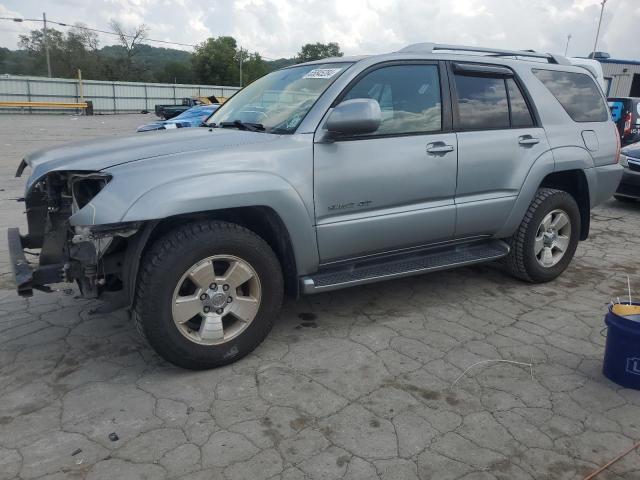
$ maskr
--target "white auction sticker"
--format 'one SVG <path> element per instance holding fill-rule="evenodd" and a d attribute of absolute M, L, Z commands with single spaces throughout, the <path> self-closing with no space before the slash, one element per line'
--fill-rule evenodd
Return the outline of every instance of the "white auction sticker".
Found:
<path fill-rule="evenodd" d="M 342 68 L 326 68 L 324 69 L 314 69 L 308 72 L 303 78 L 307 78 L 326 79 L 332 77 L 342 70 Z"/>

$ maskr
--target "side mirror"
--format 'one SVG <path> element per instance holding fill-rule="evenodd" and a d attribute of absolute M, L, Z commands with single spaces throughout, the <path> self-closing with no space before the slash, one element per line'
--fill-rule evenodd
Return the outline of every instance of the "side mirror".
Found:
<path fill-rule="evenodd" d="M 382 116 L 379 104 L 376 100 L 362 98 L 343 101 L 334 108 L 326 122 L 325 128 L 329 133 L 324 138 L 331 139 L 340 136 L 373 133 L 380 127 Z"/>

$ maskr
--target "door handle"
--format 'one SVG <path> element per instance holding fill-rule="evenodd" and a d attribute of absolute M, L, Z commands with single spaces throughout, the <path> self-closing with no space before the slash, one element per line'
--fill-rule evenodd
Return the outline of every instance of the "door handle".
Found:
<path fill-rule="evenodd" d="M 426 149 L 427 153 L 432 154 L 439 154 L 451 152 L 455 149 L 452 145 L 448 145 L 441 142 L 437 142 L 439 143 L 428 144 Z"/>
<path fill-rule="evenodd" d="M 519 137 L 518 142 L 521 145 L 526 146 L 530 145 L 534 145 L 540 142 L 539 138 L 528 135 L 524 135 Z"/>

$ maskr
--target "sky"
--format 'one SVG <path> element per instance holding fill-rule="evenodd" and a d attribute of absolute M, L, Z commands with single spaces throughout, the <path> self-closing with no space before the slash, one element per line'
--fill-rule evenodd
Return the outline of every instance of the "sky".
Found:
<path fill-rule="evenodd" d="M 149 38 L 196 44 L 210 37 L 233 35 L 242 47 L 271 59 L 294 56 L 305 42 L 338 42 L 346 55 L 372 54 L 394 51 L 412 43 L 428 41 L 509 49 L 531 49 L 563 54 L 570 33 L 569 56 L 585 56 L 592 50 L 600 8 L 600 0 L 285 0 L 0 0 L 0 17 L 38 18 L 45 10 L 49 19 L 71 24 L 78 22 L 99 29 L 108 29 L 109 21 L 113 19 L 131 27 L 144 23 L 149 27 Z M 636 35 L 640 20 L 640 0 L 607 0 L 598 50 L 608 52 L 615 58 L 640 60 L 640 45 Z M 1 20 L 0 25 L 0 46 L 16 49 L 19 34 L 41 26 L 33 23 L 17 23 Z M 100 35 L 101 45 L 114 44 L 114 37 Z"/>

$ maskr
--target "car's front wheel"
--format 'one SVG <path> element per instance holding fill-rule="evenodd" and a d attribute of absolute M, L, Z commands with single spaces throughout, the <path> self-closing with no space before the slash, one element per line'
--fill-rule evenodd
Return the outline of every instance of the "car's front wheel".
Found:
<path fill-rule="evenodd" d="M 548 188 L 541 188 L 537 192 L 518 229 L 512 237 L 508 240 L 511 250 L 504 262 L 510 273 L 523 280 L 534 283 L 547 282 L 556 278 L 565 270 L 573 258 L 580 236 L 580 213 L 577 203 L 569 193 L 559 190 Z"/>
<path fill-rule="evenodd" d="M 254 233 L 238 225 L 224 222 L 204 221 L 181 226 L 156 241 L 144 258 L 138 282 L 135 310 L 138 327 L 153 348 L 165 359 L 183 368 L 200 369 L 216 367 L 235 361 L 252 351 L 266 337 L 281 306 L 283 295 L 283 279 L 278 259 L 267 243 Z"/>

